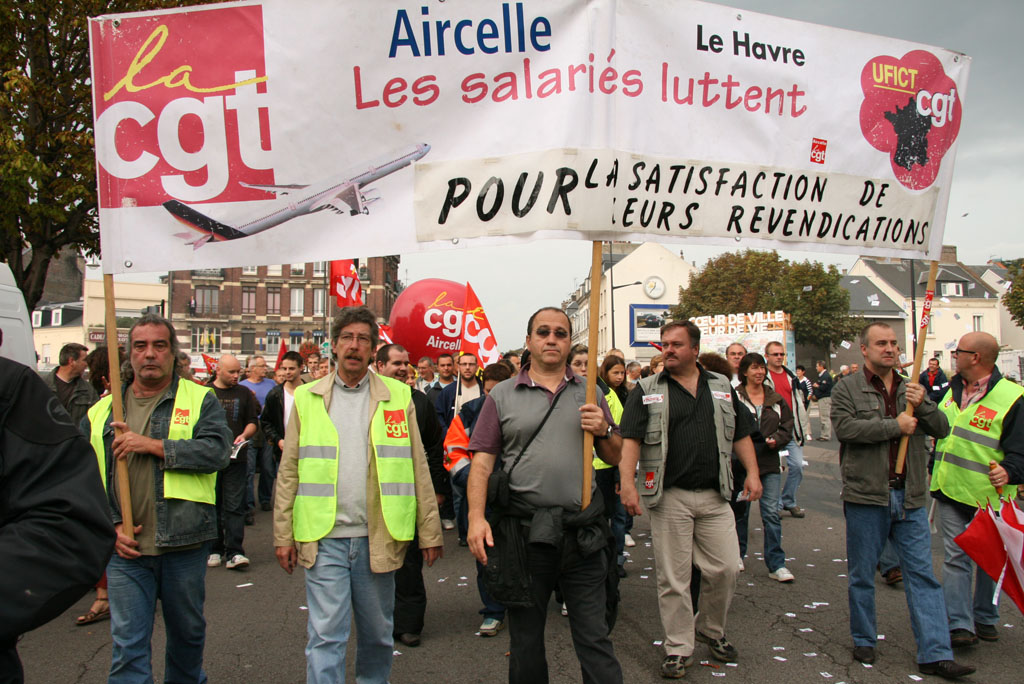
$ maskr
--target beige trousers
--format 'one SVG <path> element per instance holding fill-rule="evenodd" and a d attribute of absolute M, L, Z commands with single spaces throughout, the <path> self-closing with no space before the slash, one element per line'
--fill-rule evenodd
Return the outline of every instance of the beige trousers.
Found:
<path fill-rule="evenodd" d="M 664 491 L 658 506 L 648 509 L 652 530 L 653 549 L 655 554 L 660 616 L 666 636 L 664 646 L 667 655 L 688 656 L 694 652 L 696 630 L 711 638 L 724 637 L 727 614 L 735 591 L 739 557 L 734 515 L 730 506 L 716 490 L 688 490 L 669 488 Z M 690 596 L 691 565 L 696 565 L 702 572 L 699 612 L 696 622 Z"/>
<path fill-rule="evenodd" d="M 832 431 L 831 414 L 831 397 L 819 398 L 817 402 L 821 421 L 820 438 L 825 439 L 830 439 Z"/>

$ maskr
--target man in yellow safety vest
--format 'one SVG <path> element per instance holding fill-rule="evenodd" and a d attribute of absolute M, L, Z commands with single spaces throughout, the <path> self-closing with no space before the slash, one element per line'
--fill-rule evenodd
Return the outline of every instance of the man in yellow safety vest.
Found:
<path fill-rule="evenodd" d="M 979 640 L 997 641 L 998 606 L 993 604 L 994 583 L 953 540 L 967 527 L 979 505 L 991 504 L 998 511 L 1001 503 L 997 486 L 1005 497 L 1013 498 L 1024 479 L 1024 417 L 1021 412 L 1024 388 L 1002 377 L 995 365 L 999 349 L 997 339 L 985 332 L 972 332 L 962 337 L 955 352 L 957 372 L 939 405 L 951 428 L 950 434 L 936 444 L 931 493 L 938 503 L 945 554 L 942 575 L 947 614 L 953 649 L 975 645 Z M 972 577 L 976 571 L 977 580 L 972 594 Z"/>
<path fill-rule="evenodd" d="M 305 568 L 308 611 L 307 683 L 345 682 L 345 657 L 353 608 L 358 638 L 356 677 L 360 682 L 385 684 L 389 679 L 393 654 L 393 620 L 396 570 L 402 566 L 408 544 L 418 533 L 418 543 L 428 567 L 442 555 L 443 540 L 435 496 L 409 387 L 403 382 L 367 372 L 379 338 L 375 316 L 367 307 L 345 307 L 336 314 L 331 327 L 331 351 L 336 360 L 336 372 L 296 389 L 277 480 L 274 519 L 274 542 L 279 563 L 290 574 L 298 563 Z"/>
<path fill-rule="evenodd" d="M 110 394 L 89 409 L 85 422 L 108 496 L 117 535 L 115 551 L 107 567 L 113 645 L 109 683 L 152 680 L 150 636 L 152 632 L 157 597 L 161 600 L 166 632 L 166 681 L 205 681 L 202 665 L 205 631 L 203 612 L 207 563 L 211 540 L 217 537 L 215 505 L 216 472 L 228 466 L 231 438 L 223 409 L 211 389 L 180 379 L 174 372 L 178 348 L 177 335 L 169 320 L 147 313 L 129 330 L 129 352 L 134 378 L 123 390 L 125 422 L 113 421 Z M 134 539 L 124 533 L 115 462 L 125 460 L 130 491 Z"/>

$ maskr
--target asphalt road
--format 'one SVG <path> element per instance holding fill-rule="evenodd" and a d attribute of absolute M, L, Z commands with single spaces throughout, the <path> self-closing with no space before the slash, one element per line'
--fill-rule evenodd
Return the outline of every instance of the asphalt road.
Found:
<path fill-rule="evenodd" d="M 737 666 L 693 666 L 685 681 L 779 682 L 868 683 L 911 682 L 917 675 L 915 649 L 902 587 L 877 586 L 879 658 L 871 669 L 851 660 L 848 626 L 845 537 L 835 443 L 816 442 L 805 451 L 808 464 L 798 498 L 807 511 L 806 519 L 783 518 L 784 545 L 796 582 L 783 586 L 769 579 L 764 564 L 752 554 L 762 547 L 759 513 L 753 510 L 747 570 L 740 575 L 726 634 L 740 651 Z M 211 683 L 304 682 L 305 596 L 301 570 L 289 578 L 273 558 L 269 513 L 257 512 L 256 526 L 248 527 L 245 547 L 253 564 L 245 572 L 211 569 L 207 576 L 206 614 L 208 621 L 205 667 Z M 473 562 L 468 550 L 457 546 L 455 532 L 445 533 L 445 557 L 424 573 L 430 597 L 421 647 L 398 647 L 391 681 L 454 684 L 506 680 L 508 636 L 504 630 L 495 639 L 475 636 L 480 620 Z M 29 683 L 104 683 L 110 663 L 109 621 L 77 628 L 72 619 L 88 610 L 91 594 L 59 618 L 23 638 L 19 648 Z M 627 682 L 657 682 L 662 650 L 655 644 L 663 638 L 657 609 L 656 588 L 647 519 L 638 517 L 633 530 L 638 545 L 632 549 L 627 578 L 622 581 L 620 616 L 612 636 Z M 1018 684 L 1023 681 L 1020 650 L 1024 644 L 1024 620 L 1015 606 L 1003 599 L 999 643 L 985 643 L 958 654 L 960 661 L 978 666 L 978 673 L 964 680 L 989 684 Z M 546 641 L 551 683 L 580 682 L 580 672 L 570 640 L 568 622 L 551 602 Z M 153 641 L 157 682 L 163 675 L 163 626 L 158 615 Z M 932 545 L 937 574 L 941 569 L 941 546 L 937 538 Z M 708 658 L 707 646 L 697 644 L 697 660 Z"/>

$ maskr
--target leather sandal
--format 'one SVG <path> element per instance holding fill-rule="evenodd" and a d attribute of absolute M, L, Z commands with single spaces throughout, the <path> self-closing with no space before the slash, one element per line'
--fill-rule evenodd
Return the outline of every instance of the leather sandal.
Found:
<path fill-rule="evenodd" d="M 106 605 L 100 610 L 95 610 L 91 607 L 89 611 L 85 614 L 76 618 L 75 624 L 81 626 L 90 624 L 104 620 L 109 619 L 110 615 L 109 599 L 102 599 L 98 598 L 94 600 L 93 607 L 98 602 L 102 602 Z"/>

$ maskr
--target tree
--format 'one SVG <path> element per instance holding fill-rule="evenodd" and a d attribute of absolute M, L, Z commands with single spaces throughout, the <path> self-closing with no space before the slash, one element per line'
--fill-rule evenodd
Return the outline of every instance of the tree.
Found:
<path fill-rule="evenodd" d="M 1010 288 L 1002 295 L 1002 302 L 1006 307 L 1013 321 L 1018 325 L 1024 327 L 1024 277 L 1017 277 L 1012 280 Z"/>
<path fill-rule="evenodd" d="M 782 258 L 774 251 L 768 252 L 748 250 L 742 252 L 725 253 L 711 260 L 691 278 L 688 288 L 681 288 L 679 305 L 671 310 L 672 317 L 685 319 L 701 315 L 782 310 L 790 314 L 796 343 L 818 345 L 828 348 L 842 340 L 852 338 L 860 328 L 863 322 L 849 314 L 849 293 L 840 286 L 841 272 L 834 266 L 826 267 L 819 262 L 792 263 Z"/>
<path fill-rule="evenodd" d="M 95 163 L 93 147 L 90 64 L 88 49 L 88 16 L 200 3 L 204 0 L 0 0 L 0 71 L 0 260 L 8 263 L 29 309 L 33 309 L 42 295 L 48 266 L 61 248 L 69 246 L 91 254 L 98 251 Z"/>

